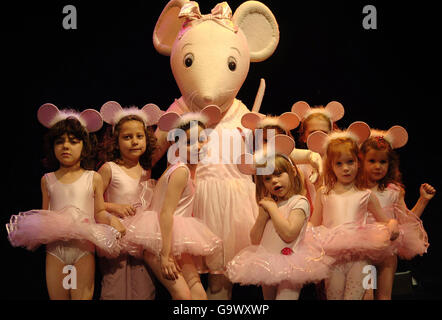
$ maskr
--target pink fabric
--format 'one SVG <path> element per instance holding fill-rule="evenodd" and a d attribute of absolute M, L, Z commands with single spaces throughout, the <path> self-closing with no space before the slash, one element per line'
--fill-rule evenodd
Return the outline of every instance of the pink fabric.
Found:
<path fill-rule="evenodd" d="M 409 260 L 418 255 L 422 255 L 427 252 L 428 244 L 428 236 L 424 228 L 421 220 L 412 212 L 399 204 L 399 197 L 400 191 L 399 187 L 390 183 L 384 191 L 375 190 L 374 193 L 378 198 L 381 206 L 390 219 L 395 218 L 398 220 L 400 235 L 396 240 L 392 242 L 392 248 L 401 258 Z M 374 223 L 375 219 L 370 213 L 367 220 L 370 223 Z"/>
<path fill-rule="evenodd" d="M 308 282 L 316 282 L 327 277 L 329 272 L 329 267 L 335 260 L 325 255 L 322 248 L 315 240 L 311 234 L 311 230 L 307 228 L 307 222 L 310 215 L 308 201 L 304 196 L 296 195 L 278 205 L 279 209 L 284 213 L 285 218 L 288 218 L 290 212 L 295 209 L 300 209 L 304 211 L 306 215 L 306 219 L 301 231 L 297 239 L 290 243 L 284 242 L 278 234 L 271 219 L 267 223 L 265 227 L 260 245 L 250 246 L 244 249 L 229 262 L 226 269 L 226 274 L 232 282 L 237 282 L 244 285 L 254 284 L 265 285 L 278 285 L 284 282 L 288 282 L 293 286 L 301 285 Z M 310 233 L 307 237 L 305 233 Z"/>
<path fill-rule="evenodd" d="M 341 194 L 337 194 L 333 191 L 326 195 L 322 195 L 323 217 L 323 225 L 313 228 L 315 236 L 323 246 L 327 254 L 335 258 L 339 261 L 369 259 L 375 260 L 380 259 L 387 254 L 391 254 L 390 245 L 390 234 L 388 228 L 382 223 L 368 224 L 366 222 L 368 211 L 368 202 L 371 192 L 369 189 L 362 191 L 352 191 Z"/>
<path fill-rule="evenodd" d="M 258 214 L 258 208 L 255 196 L 255 186 L 250 176 L 242 174 L 238 169 L 231 154 L 230 164 L 199 164 L 196 171 L 196 185 L 194 215 L 202 220 L 223 242 L 223 254 L 218 262 L 225 266 L 238 252 L 251 244 L 249 234 Z M 238 139 L 242 145 L 245 145 L 236 127 L 244 128 L 241 124 L 241 116 L 250 111 L 240 101 L 235 99 L 234 103 L 214 129 L 218 134 L 220 140 L 222 140 L 222 131 L 226 129 L 237 133 L 233 139 Z M 222 141 L 219 141 L 220 149 L 222 148 Z M 224 152 L 219 152 L 221 157 Z"/>
<path fill-rule="evenodd" d="M 155 287 L 144 261 L 123 253 L 118 257 L 114 259 L 100 258 L 100 267 L 103 275 L 102 282 L 101 300 L 153 300 L 155 297 Z M 113 203 L 124 204 L 129 204 L 146 208 L 150 206 L 154 186 L 156 182 L 148 179 L 149 175 L 147 171 L 143 170 L 141 178 L 137 179 L 133 178 L 126 174 L 120 166 L 113 162 L 108 162 L 112 173 L 112 178 L 104 194 L 105 201 Z M 125 224 L 126 219 L 121 221 Z"/>
<path fill-rule="evenodd" d="M 194 184 L 189 171 L 189 179 L 176 208 L 174 216 L 172 235 L 172 245 L 171 247 L 173 256 L 179 256 L 184 253 L 194 256 L 197 269 L 201 272 L 222 272 L 222 266 L 217 258 L 221 255 L 222 245 L 222 241 L 212 232 L 198 219 L 193 216 Z M 158 256 L 162 247 L 162 238 L 159 223 L 159 217 L 165 198 L 170 176 L 176 169 L 181 168 L 189 170 L 185 164 L 178 163 L 166 169 L 167 170 L 159 180 L 155 190 L 151 207 L 153 211 L 143 211 L 138 213 L 132 218 L 125 223 L 127 227 L 127 233 L 123 240 L 124 246 L 126 251 L 135 256 L 140 256 L 145 249 Z M 205 262 L 200 259 L 200 257 L 205 257 Z"/>
<path fill-rule="evenodd" d="M 120 249 L 116 239 L 118 232 L 110 226 L 95 223 L 94 214 L 94 208 L 93 171 L 85 171 L 75 182 L 68 184 L 61 183 L 52 172 L 45 175 L 49 198 L 49 210 L 33 210 L 12 216 L 8 226 L 10 243 L 15 246 L 23 246 L 31 250 L 42 244 L 48 244 L 47 251 L 55 252 L 57 246 L 63 246 L 63 241 L 74 243 L 78 240 L 89 242 L 86 246 L 87 251 L 94 252 L 94 245 L 101 249 L 105 255 L 113 257 L 118 255 Z"/>

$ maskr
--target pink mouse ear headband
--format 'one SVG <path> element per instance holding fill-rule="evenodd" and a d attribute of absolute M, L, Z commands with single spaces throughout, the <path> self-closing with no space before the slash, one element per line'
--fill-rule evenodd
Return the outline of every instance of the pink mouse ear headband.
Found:
<path fill-rule="evenodd" d="M 317 107 L 311 108 L 308 103 L 303 101 L 299 101 L 292 105 L 291 111 L 295 113 L 299 116 L 302 121 L 309 117 L 312 113 L 320 113 L 325 115 L 331 122 L 332 127 L 333 123 L 341 119 L 344 115 L 344 108 L 342 104 L 336 101 L 332 101 L 324 107 Z"/>
<path fill-rule="evenodd" d="M 91 109 L 86 109 L 80 113 L 73 110 L 60 110 L 54 105 L 50 103 L 41 105 L 37 113 L 37 117 L 40 123 L 46 127 L 50 128 L 60 121 L 64 120 L 68 118 L 74 118 L 78 120 L 85 129 L 89 132 L 95 132 L 101 129 L 103 124 L 103 120 L 99 112 L 95 110 Z"/>
<path fill-rule="evenodd" d="M 248 112 L 242 116 L 241 123 L 244 127 L 253 130 L 262 128 L 270 126 L 277 126 L 288 132 L 299 126 L 300 120 L 299 116 L 293 112 L 286 112 L 278 116 L 267 116 L 263 114 L 254 112 Z"/>
<path fill-rule="evenodd" d="M 193 121 L 199 121 L 207 127 L 217 123 L 221 120 L 221 111 L 219 107 L 214 105 L 209 105 L 204 108 L 201 112 L 190 112 L 180 115 L 175 112 L 167 112 L 161 116 L 158 122 L 158 126 L 160 130 L 165 131 L 169 131 L 183 126 Z"/>
<path fill-rule="evenodd" d="M 408 141 L 408 134 L 406 130 L 406 129 L 401 126 L 397 125 L 396 125 L 392 127 L 387 131 L 378 130 L 374 129 L 371 129 L 371 136 L 369 136 L 379 140 L 383 139 L 389 143 L 392 149 L 396 149 L 404 146 Z"/>
<path fill-rule="evenodd" d="M 274 152 L 268 153 L 267 152 L 266 148 L 261 149 L 261 150 L 253 155 L 249 153 L 242 154 L 239 159 L 237 165 L 238 168 L 241 173 L 249 175 L 256 175 L 260 164 L 264 164 L 269 161 L 274 161 L 276 155 L 282 156 L 286 159 L 293 165 L 292 161 L 290 159 L 290 155 L 295 147 L 295 141 L 287 135 L 278 134 L 273 137 L 275 149 Z"/>
<path fill-rule="evenodd" d="M 360 121 L 356 121 L 349 126 L 347 130 L 344 131 L 334 132 L 328 135 L 323 132 L 319 131 L 313 132 L 307 139 L 307 145 L 309 149 L 320 154 L 321 156 L 325 155 L 328 146 L 330 142 L 335 139 L 342 138 L 349 138 L 356 142 L 358 145 L 364 142 L 370 135 L 370 127 L 364 122 Z"/>
<path fill-rule="evenodd" d="M 113 126 L 113 130 L 116 124 L 124 117 L 130 115 L 135 115 L 141 118 L 145 125 L 146 126 L 151 126 L 157 124 L 159 119 L 164 113 L 157 105 L 153 104 L 147 104 L 140 109 L 136 107 L 122 108 L 120 104 L 114 101 L 108 101 L 101 107 L 100 112 L 105 122 Z"/>

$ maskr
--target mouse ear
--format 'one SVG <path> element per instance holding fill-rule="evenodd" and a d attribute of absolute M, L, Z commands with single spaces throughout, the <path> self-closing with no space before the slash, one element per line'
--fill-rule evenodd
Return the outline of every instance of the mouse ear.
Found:
<path fill-rule="evenodd" d="M 201 112 L 201 114 L 205 115 L 208 119 L 208 122 L 204 125 L 207 127 L 209 127 L 217 123 L 221 120 L 221 110 L 218 106 L 214 105 L 207 105 Z"/>
<path fill-rule="evenodd" d="M 289 157 L 295 147 L 295 142 L 293 139 L 286 135 L 279 134 L 274 136 L 275 148 L 275 152 L 278 153 L 282 154 L 288 157 Z"/>
<path fill-rule="evenodd" d="M 311 108 L 307 102 L 301 101 L 297 101 L 299 102 L 294 103 L 291 109 L 291 112 L 296 113 L 299 117 L 301 120 L 305 118 L 305 114 L 309 111 L 311 110 Z"/>
<path fill-rule="evenodd" d="M 360 144 L 364 142 L 370 136 L 371 132 L 370 128 L 367 123 L 360 121 L 356 121 L 349 126 L 347 130 L 348 131 L 358 137 L 358 144 Z"/>
<path fill-rule="evenodd" d="M 286 130 L 292 130 L 299 126 L 300 120 L 299 116 L 296 113 L 292 112 L 286 112 L 279 116 L 279 117 L 278 121 L 281 123 Z"/>
<path fill-rule="evenodd" d="M 335 122 L 341 119 L 344 115 L 344 108 L 342 104 L 336 101 L 331 101 L 330 104 L 329 102 L 325 108 L 326 112 L 327 111 L 330 113 L 332 122 Z"/>
<path fill-rule="evenodd" d="M 249 112 L 245 114 L 244 114 L 241 119 L 241 124 L 246 128 L 253 130 L 255 130 L 258 125 L 259 121 L 263 118 L 263 115 L 258 113 L 253 112 Z"/>
<path fill-rule="evenodd" d="M 115 118 L 116 114 L 122 111 L 123 111 L 123 109 L 119 103 L 114 101 L 108 101 L 101 107 L 100 112 L 104 121 L 107 123 L 111 125 L 115 125 Z"/>
<path fill-rule="evenodd" d="M 101 114 L 97 111 L 93 109 L 87 109 L 83 111 L 82 111 L 79 117 L 85 124 L 86 128 L 88 132 L 95 132 L 99 130 L 100 130 L 103 125 L 103 120 Z"/>
<path fill-rule="evenodd" d="M 147 115 L 147 121 L 146 126 L 151 126 L 157 124 L 160 118 L 165 112 L 160 109 L 157 105 L 150 103 L 143 106 L 141 110 Z"/>
<path fill-rule="evenodd" d="M 256 167 L 254 164 L 253 154 L 245 153 L 240 156 L 237 162 L 237 166 L 240 172 L 247 175 L 252 175 L 256 174 Z"/>
<path fill-rule="evenodd" d="M 172 129 L 174 129 L 174 127 L 178 120 L 181 118 L 179 114 L 175 112 L 166 112 L 168 113 L 164 113 L 160 118 L 158 122 L 158 128 L 163 131 L 168 131 Z"/>
<path fill-rule="evenodd" d="M 326 150 L 326 144 L 328 137 L 328 135 L 321 131 L 316 131 L 309 135 L 307 139 L 307 143 L 308 149 L 318 153 L 322 156 L 325 154 Z"/>
<path fill-rule="evenodd" d="M 391 141 L 392 147 L 394 149 L 402 147 L 408 142 L 408 134 L 406 130 L 406 129 L 401 126 L 396 125 L 392 127 L 387 131 L 386 138 Z"/>
<path fill-rule="evenodd" d="M 39 122 L 44 126 L 48 128 L 50 128 L 54 119 L 60 112 L 58 108 L 54 105 L 50 103 L 46 103 L 41 106 L 40 107 L 37 113 L 37 117 Z"/>

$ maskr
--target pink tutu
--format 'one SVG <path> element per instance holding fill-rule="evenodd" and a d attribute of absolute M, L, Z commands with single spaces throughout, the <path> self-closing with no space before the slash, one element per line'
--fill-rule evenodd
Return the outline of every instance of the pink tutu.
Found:
<path fill-rule="evenodd" d="M 6 225 L 9 241 L 15 247 L 19 246 L 27 248 L 29 250 L 34 250 L 42 244 L 46 244 L 57 241 L 66 241 L 74 239 L 90 241 L 104 254 L 109 257 L 117 257 L 120 252 L 120 247 L 117 240 L 120 235 L 118 231 L 109 225 L 95 223 L 89 216 L 76 207 L 72 206 L 68 206 L 59 211 L 43 210 L 33 210 L 21 213 L 11 216 L 10 223 Z"/>
<path fill-rule="evenodd" d="M 369 259 L 372 260 L 379 260 L 383 259 L 387 256 L 393 254 L 390 238 L 390 233 L 386 225 L 380 223 L 366 224 L 361 222 L 351 222 L 342 224 L 332 228 L 328 228 L 322 225 L 313 228 L 314 236 L 322 245 L 327 255 L 331 256 L 340 262 L 345 261 Z"/>
<path fill-rule="evenodd" d="M 383 208 L 384 212 L 391 218 L 397 218 L 400 235 L 396 240 L 391 242 L 393 252 L 403 259 L 410 260 L 417 255 L 422 255 L 427 252 L 427 248 L 429 247 L 428 236 L 424 228 L 421 220 L 411 211 L 396 204 Z M 368 220 L 367 218 L 368 223 L 376 223 L 374 217 L 370 214 Z"/>
<path fill-rule="evenodd" d="M 180 216 L 175 215 L 173 218 L 173 224 L 171 252 L 173 255 L 178 257 L 182 254 L 189 254 L 195 257 L 194 261 L 197 263 L 197 269 L 201 272 L 208 272 L 207 267 L 212 272 L 220 272 L 222 269 L 222 265 L 215 262 L 217 257 L 222 254 L 222 241 L 213 233 L 197 218 Z M 145 249 L 155 255 L 159 255 L 162 248 L 162 239 L 158 216 L 155 211 L 138 212 L 135 216 L 123 220 L 123 224 L 126 226 L 126 234 L 122 239 L 122 250 L 136 257 L 142 257 L 142 253 Z M 200 256 L 205 257 L 205 262 L 208 266 L 201 265 L 202 260 Z"/>
<path fill-rule="evenodd" d="M 250 246 L 244 249 L 227 264 L 226 270 L 226 274 L 231 281 L 237 283 L 244 285 L 276 285 L 284 281 L 288 281 L 293 284 L 297 285 L 301 285 L 312 282 L 317 282 L 328 277 L 330 268 L 335 260 L 325 254 L 324 250 L 315 243 L 314 237 L 311 233 L 311 230 L 307 229 L 303 240 L 296 245 L 295 249 L 286 247 L 279 252 L 271 252 L 261 245 L 256 245 Z"/>

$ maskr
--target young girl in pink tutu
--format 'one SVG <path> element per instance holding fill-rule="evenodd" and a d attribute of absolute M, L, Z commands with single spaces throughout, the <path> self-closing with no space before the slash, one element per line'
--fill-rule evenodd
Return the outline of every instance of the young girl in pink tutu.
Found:
<path fill-rule="evenodd" d="M 152 126 L 156 123 L 163 112 L 155 105 L 149 104 L 140 109 L 136 107 L 122 108 L 117 102 L 109 101 L 101 107 L 100 112 L 105 122 L 110 125 L 103 141 L 103 149 L 101 153 L 101 159 L 105 162 L 98 171 L 102 177 L 106 210 L 120 219 L 123 224 L 128 224 L 131 217 L 142 208 L 147 209 L 150 205 L 155 181 L 150 179 L 151 171 L 151 158 L 156 146 L 156 140 Z M 138 259 L 123 252 L 119 257 L 114 259 L 100 258 L 100 265 L 103 276 L 102 283 L 101 300 L 152 300 L 155 296 L 155 288 L 149 273 L 142 259 Z"/>
<path fill-rule="evenodd" d="M 303 195 L 303 182 L 296 167 L 291 161 L 289 156 L 294 147 L 294 141 L 286 135 L 276 135 L 275 140 L 275 153 L 265 152 L 261 161 L 257 159 L 260 155 L 255 155 L 255 161 L 265 166 L 274 165 L 274 171 L 270 174 L 260 175 L 255 165 L 239 164 L 239 169 L 246 174 L 256 174 L 256 193 L 257 201 L 260 207 L 258 217 L 250 233 L 252 245 L 239 252 L 227 265 L 226 273 L 231 281 L 246 285 L 261 285 L 264 299 L 291 300 L 297 300 L 303 284 L 310 282 L 316 282 L 327 277 L 329 270 L 329 265 L 335 260 L 324 255 L 322 247 L 311 238 L 307 242 L 305 238 L 307 223 L 310 213 L 308 200 Z"/>
<path fill-rule="evenodd" d="M 390 218 L 396 218 L 399 224 L 400 236 L 392 244 L 394 255 L 389 255 L 380 261 L 374 261 L 378 269 L 377 274 L 378 278 L 375 298 L 379 300 L 391 300 L 392 287 L 397 266 L 397 255 L 404 259 L 411 259 L 417 255 L 421 255 L 426 252 L 429 245 L 427 235 L 419 218 L 429 201 L 435 195 L 435 190 L 430 184 L 423 184 L 420 189 L 421 196 L 412 211 L 408 210 L 404 201 L 404 191 L 401 181 L 398 156 L 394 150 L 407 144 L 408 134 L 402 126 L 394 126 L 387 131 L 371 130 L 371 137 L 362 144 L 360 150 L 364 186 L 368 188 L 377 196 L 384 211 Z M 373 217 L 369 216 L 369 221 L 373 221 Z"/>
<path fill-rule="evenodd" d="M 14 246 L 23 246 L 31 250 L 42 244 L 46 244 L 46 281 L 50 299 L 93 299 L 95 262 L 94 257 L 95 246 L 108 256 L 115 256 L 119 254 L 117 239 L 126 229 L 120 222 L 105 211 L 103 197 L 102 180 L 99 174 L 87 169 L 92 151 L 88 132 L 98 131 L 102 125 L 102 118 L 96 110 L 87 109 L 80 114 L 69 110 L 59 111 L 57 107 L 51 104 L 45 104 L 38 110 L 38 118 L 41 123 L 50 129 L 46 137 L 48 152 L 46 161 L 49 166 L 59 167 L 56 171 L 45 174 L 41 180 L 41 186 L 43 198 L 42 210 L 32 210 L 12 217 L 7 227 L 10 241 Z M 71 266 L 76 274 L 76 280 L 66 287 L 64 279 L 67 275 L 65 266 Z"/>
<path fill-rule="evenodd" d="M 127 227 L 128 231 L 124 239 L 127 251 L 136 256 L 142 256 L 152 269 L 157 278 L 166 288 L 174 299 L 193 299 L 197 300 L 208 299 L 200 280 L 199 273 L 208 271 L 215 272 L 222 272 L 222 264 L 215 266 L 211 265 L 210 260 L 220 262 L 218 255 L 222 255 L 222 241 L 206 227 L 203 223 L 193 216 L 194 186 L 195 172 L 198 161 L 189 161 L 198 159 L 202 145 L 199 138 L 208 123 L 220 118 L 220 112 L 218 108 L 214 109 L 208 107 L 200 113 L 192 113 L 181 116 L 175 113 L 167 113 L 160 118 L 159 126 L 162 131 L 169 131 L 169 136 L 180 133 L 179 138 L 169 149 L 168 155 L 169 165 L 158 181 L 152 201 L 151 211 L 145 211 L 138 213 Z M 216 115 L 212 117 L 212 110 Z"/>
<path fill-rule="evenodd" d="M 358 152 L 358 144 L 367 139 L 370 133 L 369 127 L 364 122 L 354 122 L 347 131 L 333 133 L 329 136 L 321 132 L 312 133 L 309 137 L 307 143 L 310 148 L 324 155 L 324 186 L 318 191 L 315 202 L 315 208 L 311 222 L 313 226 L 318 226 L 314 230 L 316 237 L 321 241 L 326 253 L 336 259 L 329 278 L 325 280 L 327 299 L 332 300 L 361 300 L 364 294 L 363 279 L 366 275 L 363 271 L 365 266 L 370 264 L 369 260 L 382 255 L 389 249 L 390 241 L 398 237 L 397 221 L 389 218 L 381 209 L 378 199 L 372 194 L 371 190 L 361 188 L 357 182 L 359 169 Z M 366 224 L 368 211 L 372 212 L 377 224 Z"/>

